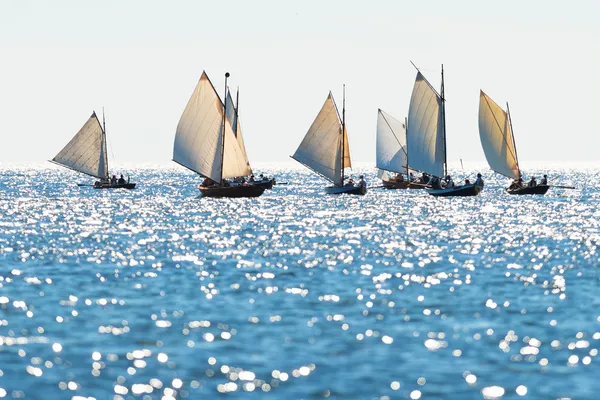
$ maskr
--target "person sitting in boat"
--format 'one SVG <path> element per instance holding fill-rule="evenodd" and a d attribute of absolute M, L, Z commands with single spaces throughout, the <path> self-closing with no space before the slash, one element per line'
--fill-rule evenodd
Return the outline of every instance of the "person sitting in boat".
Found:
<path fill-rule="evenodd" d="M 547 175 L 545 174 L 544 174 L 542 179 L 540 181 L 539 185 L 548 185 Z"/>
<path fill-rule="evenodd" d="M 533 187 L 537 186 L 537 182 L 535 176 L 532 176 L 528 184 L 529 187 Z"/>
<path fill-rule="evenodd" d="M 455 184 L 450 175 L 447 175 L 445 181 L 446 181 L 445 188 L 454 188 L 455 186 Z"/>
<path fill-rule="evenodd" d="M 348 187 L 350 186 L 354 186 L 354 182 L 352 178 L 348 179 L 348 180 L 344 186 Z"/>
<path fill-rule="evenodd" d="M 415 178 L 412 172 L 410 172 L 408 176 L 410 182 L 414 182 L 415 180 Z"/>
<path fill-rule="evenodd" d="M 205 178 L 201 185 L 203 187 L 208 187 L 213 185 L 216 183 L 213 180 L 207 177 L 208 178 Z"/>
<path fill-rule="evenodd" d="M 366 187 L 366 181 L 364 179 L 364 175 L 360 175 L 359 178 L 358 187 Z"/>
<path fill-rule="evenodd" d="M 402 174 L 398 173 L 397 173 L 395 177 L 395 181 L 398 183 L 403 183 L 404 181 L 404 176 Z"/>
<path fill-rule="evenodd" d="M 478 173 L 477 176 L 477 178 L 474 184 L 482 189 L 483 189 L 484 185 L 484 181 L 483 181 L 481 173 Z"/>
<path fill-rule="evenodd" d="M 117 182 L 117 180 L 116 175 L 113 175 L 110 182 L 111 186 L 116 186 Z"/>
<path fill-rule="evenodd" d="M 249 179 L 249 182 L 255 182 L 255 180 L 254 175 L 251 175 Z"/>
<path fill-rule="evenodd" d="M 124 185 L 126 182 L 122 174 L 121 174 L 119 179 L 118 180 L 118 184 L 120 185 Z"/>
<path fill-rule="evenodd" d="M 465 185 L 470 185 L 471 184 L 469 179 L 467 177 L 465 180 Z"/>
<path fill-rule="evenodd" d="M 434 189 L 442 189 L 441 182 L 442 181 L 438 178 L 434 176 L 431 176 L 431 177 L 427 183 L 428 186 L 430 186 Z"/>
<path fill-rule="evenodd" d="M 429 183 L 430 179 L 430 178 L 426 173 L 422 173 L 422 176 L 420 178 L 420 183 L 425 185 Z"/>
<path fill-rule="evenodd" d="M 522 178 L 518 178 L 520 179 L 513 180 L 513 181 L 508 188 L 510 190 L 516 190 L 522 188 Z"/>

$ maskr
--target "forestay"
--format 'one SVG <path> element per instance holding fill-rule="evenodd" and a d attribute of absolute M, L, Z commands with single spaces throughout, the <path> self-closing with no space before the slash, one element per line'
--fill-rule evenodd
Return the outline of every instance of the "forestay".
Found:
<path fill-rule="evenodd" d="M 238 141 L 233 132 L 231 125 L 227 119 L 223 125 L 224 106 L 217 93 L 205 72 L 204 71 L 189 101 L 177 126 L 173 154 L 174 161 L 196 172 L 217 182 L 221 182 L 223 178 L 245 176 L 251 173 L 250 167 L 245 156 L 245 149 L 241 149 Z M 225 142 L 225 149 L 223 154 L 223 138 Z"/>
<path fill-rule="evenodd" d="M 390 115 L 380 110 L 378 112 L 376 146 L 376 165 L 378 169 L 400 173 L 408 173 L 407 168 L 406 133 L 406 128 L 405 124 L 397 120 Z"/>
<path fill-rule="evenodd" d="M 106 151 L 105 138 L 102 127 L 97 117 L 95 111 L 84 125 L 72 139 L 51 161 L 75 170 L 101 179 L 108 178 L 108 163 Z"/>
<path fill-rule="evenodd" d="M 324 176 L 336 185 L 340 186 L 343 184 L 341 173 L 342 166 L 341 143 L 343 137 L 342 132 L 342 126 L 331 92 L 328 97 L 297 150 L 292 157 L 296 160 Z M 350 162 L 349 147 L 345 139 L 345 145 L 344 166 L 350 166 Z"/>
<path fill-rule="evenodd" d="M 480 93 L 479 116 L 479 130 L 482 146 L 488 163 L 493 170 L 509 178 L 518 179 L 520 175 L 513 135 L 508 114 L 488 96 L 482 90 Z"/>
<path fill-rule="evenodd" d="M 410 156 L 410 168 L 439 177 L 444 176 L 445 148 L 444 138 L 445 130 L 442 112 L 442 99 L 420 72 L 418 72 L 412 94 L 409 109 L 407 132 L 407 151 Z"/>

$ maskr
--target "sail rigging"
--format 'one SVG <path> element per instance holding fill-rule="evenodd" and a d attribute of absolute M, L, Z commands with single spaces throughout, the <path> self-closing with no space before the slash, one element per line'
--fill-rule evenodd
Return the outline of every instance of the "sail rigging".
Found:
<path fill-rule="evenodd" d="M 434 176 L 443 177 L 445 173 L 446 146 L 445 145 L 444 100 L 419 71 L 416 77 L 410 103 L 407 124 L 407 152 L 410 156 L 410 168 L 427 173 Z"/>
<path fill-rule="evenodd" d="M 106 151 L 106 139 L 104 131 L 97 117 L 94 111 L 83 126 L 71 140 L 51 161 L 79 172 L 93 176 L 102 179 L 108 179 L 108 161 Z"/>
<path fill-rule="evenodd" d="M 408 173 L 408 157 L 406 141 L 406 127 L 404 123 L 395 119 L 390 115 L 381 110 L 378 110 L 376 145 L 376 167 L 382 170 L 390 171 L 398 173 Z"/>
<path fill-rule="evenodd" d="M 234 133 L 230 122 L 224 117 L 225 107 L 205 72 L 204 71 L 179 121 L 176 132 L 173 154 L 173 160 L 191 170 L 216 182 L 221 182 L 225 178 L 244 176 L 251 174 L 250 166 L 245 155 L 245 149 L 242 149 Z"/>
<path fill-rule="evenodd" d="M 227 119 L 232 127 L 233 132 L 236 138 L 241 151 L 243 159 L 250 169 L 249 176 L 252 172 L 246 151 L 245 145 L 242 133 L 241 123 L 240 121 L 238 104 L 234 104 L 230 91 L 228 89 L 226 100 L 226 109 Z M 238 92 L 238 100 L 239 98 L 239 90 Z"/>
<path fill-rule="evenodd" d="M 480 91 L 479 118 L 479 130 L 481 142 L 488 163 L 493 170 L 509 178 L 516 179 L 521 178 L 516 152 L 516 150 L 509 113 L 505 111 L 488 96 L 482 91 Z"/>
<path fill-rule="evenodd" d="M 292 158 L 305 165 L 326 178 L 338 186 L 343 186 L 342 169 L 351 166 L 350 156 L 346 130 L 343 128 L 331 91 L 321 109 Z"/>

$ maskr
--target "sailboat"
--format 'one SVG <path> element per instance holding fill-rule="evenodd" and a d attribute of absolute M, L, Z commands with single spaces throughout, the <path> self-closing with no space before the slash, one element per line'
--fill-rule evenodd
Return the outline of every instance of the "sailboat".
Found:
<path fill-rule="evenodd" d="M 417 74 L 411 98 L 407 123 L 407 150 L 411 156 L 410 167 L 415 170 L 423 172 L 439 179 L 444 179 L 447 175 L 446 134 L 444 84 L 444 73 L 442 64 L 441 77 L 441 93 L 438 93 L 417 68 Z M 482 189 L 474 184 L 469 184 L 445 189 L 427 189 L 428 194 L 435 196 L 451 197 L 456 196 L 476 196 Z"/>
<path fill-rule="evenodd" d="M 227 103 L 227 79 L 231 74 L 225 73 L 225 92 L 226 100 L 224 104 L 204 70 L 199 81 L 178 123 L 174 142 L 173 161 L 197 173 L 205 178 L 204 182 L 198 187 L 203 197 L 259 197 L 267 187 L 263 183 L 247 182 L 244 177 L 252 175 L 252 171 L 249 163 L 240 129 L 234 130 L 229 118 L 237 122 L 237 110 Z M 236 111 L 228 117 L 228 107 Z"/>
<path fill-rule="evenodd" d="M 518 182 L 522 176 L 519 166 L 509 107 L 507 102 L 507 111 L 505 111 L 486 94 L 481 89 L 480 93 L 479 116 L 479 132 L 482 145 L 486 158 L 491 169 L 500 174 L 507 177 L 513 179 L 513 182 Z M 530 194 L 537 194 L 544 195 L 549 189 L 549 185 L 539 185 L 531 187 L 514 184 L 505 190 L 510 194 L 515 194 L 519 195 Z"/>
<path fill-rule="evenodd" d="M 376 167 L 379 169 L 378 176 L 382 181 L 383 187 L 390 189 L 423 189 L 425 185 L 410 181 L 410 170 L 408 162 L 408 155 L 406 139 L 406 122 L 401 122 L 379 108 L 378 112 L 376 144 Z M 395 177 L 390 176 L 390 172 L 397 173 L 396 177 L 406 175 L 406 178 L 399 180 Z"/>
<path fill-rule="evenodd" d="M 318 114 L 292 158 L 333 183 L 333 186 L 324 188 L 327 194 L 346 194 L 365 195 L 367 190 L 363 180 L 357 186 L 350 180 L 345 185 L 345 168 L 351 167 L 351 162 L 345 120 L 345 85 L 342 118 L 340 118 L 332 93 L 330 92 Z"/>
<path fill-rule="evenodd" d="M 100 179 L 93 184 L 93 187 L 97 189 L 111 189 L 115 188 L 134 189 L 137 184 L 129 182 L 129 179 L 125 182 L 123 178 L 116 180 L 115 178 L 111 181 L 108 167 L 107 146 L 105 124 L 104 117 L 102 126 L 94 111 L 83 126 L 71 140 L 50 162 L 63 166 L 68 168 Z M 81 186 L 92 186 L 90 185 L 78 184 Z"/>

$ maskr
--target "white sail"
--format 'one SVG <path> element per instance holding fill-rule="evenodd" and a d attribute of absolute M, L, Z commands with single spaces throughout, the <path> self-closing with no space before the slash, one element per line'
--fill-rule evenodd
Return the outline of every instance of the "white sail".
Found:
<path fill-rule="evenodd" d="M 174 145 L 173 156 L 174 161 L 196 172 L 217 182 L 221 182 L 222 178 L 244 176 L 251 173 L 249 165 L 245 157 L 245 151 L 241 149 L 228 120 L 223 123 L 224 106 L 217 93 L 205 72 L 204 71 L 185 109 L 177 127 Z M 225 142 L 225 150 L 223 154 L 223 138 Z"/>
<path fill-rule="evenodd" d="M 244 160 L 250 169 L 250 166 L 246 151 L 242 133 L 241 123 L 239 115 L 239 111 L 236 107 L 233 102 L 232 97 L 228 89 L 226 100 L 226 106 L 227 118 L 232 127 L 232 129 L 239 145 L 240 150 L 242 151 Z M 252 174 L 251 168 L 248 174 Z"/>
<path fill-rule="evenodd" d="M 72 139 L 52 160 L 54 162 L 83 173 L 102 179 L 108 177 L 108 164 L 106 151 L 105 138 L 102 127 L 95 113 L 95 111 L 84 125 Z"/>
<path fill-rule="evenodd" d="M 412 94 L 409 109 L 407 132 L 407 151 L 410 156 L 410 168 L 415 170 L 424 172 L 439 177 L 443 177 L 445 157 L 444 130 L 442 99 L 420 72 L 418 72 Z"/>
<path fill-rule="evenodd" d="M 508 114 L 488 96 L 482 90 L 480 93 L 479 116 L 479 130 L 482 146 L 488 163 L 493 170 L 509 178 L 518 179 L 520 174 L 514 143 L 513 135 Z"/>
<path fill-rule="evenodd" d="M 378 110 L 376 146 L 376 167 L 382 170 L 390 171 L 398 173 L 408 173 L 407 168 L 408 161 L 406 147 L 406 127 L 404 123 L 394 118 L 381 110 Z"/>
<path fill-rule="evenodd" d="M 343 185 L 341 174 L 342 164 L 341 159 L 342 126 L 331 92 L 327 98 L 319 113 L 292 158 L 307 166 L 339 186 Z M 350 158 L 347 150 L 348 145 L 345 139 L 346 155 L 344 158 L 350 165 Z"/>

